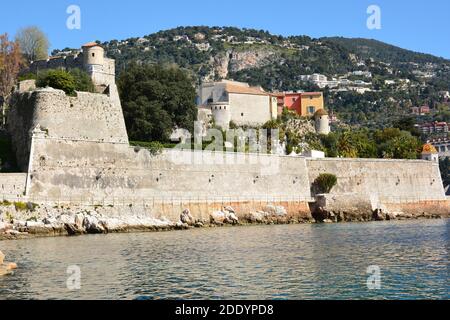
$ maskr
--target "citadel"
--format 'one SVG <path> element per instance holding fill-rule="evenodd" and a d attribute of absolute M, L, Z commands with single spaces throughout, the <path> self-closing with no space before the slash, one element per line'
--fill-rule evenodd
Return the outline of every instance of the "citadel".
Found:
<path fill-rule="evenodd" d="M 148 150 L 130 146 L 115 79 L 114 60 L 106 58 L 102 46 L 89 42 L 77 56 L 51 58 L 46 61 L 37 61 L 30 66 L 31 71 L 78 68 L 87 71 L 95 84 L 97 93 L 79 92 L 73 97 L 53 88 L 36 88 L 34 82 L 29 80 L 20 83 L 12 98 L 8 126 L 21 173 L 0 174 L 0 192 L 4 205 L 0 209 L 13 215 L 12 225 L 8 228 L 17 232 L 67 234 L 90 232 L 107 232 L 247 222 L 267 222 L 346 221 L 378 220 L 414 217 L 449 216 L 450 204 L 445 195 L 438 166 L 432 149 L 424 150 L 427 160 L 398 160 L 318 158 L 264 154 L 218 152 L 166 149 L 160 155 L 152 155 Z M 238 124 L 260 123 L 277 117 L 280 99 L 289 99 L 289 93 L 272 95 L 244 84 L 225 82 L 206 84 L 200 89 L 200 112 L 205 118 L 213 117 L 220 126 L 227 128 L 232 121 Z M 318 105 L 299 105 L 299 112 L 308 112 L 316 117 L 316 130 L 325 134 L 329 132 L 327 113 L 317 100 Z M 321 173 L 330 173 L 337 176 L 338 181 L 331 194 L 321 195 L 313 193 L 312 184 Z M 243 95 L 248 95 L 264 108 L 243 111 Z M 13 204 L 18 202 L 31 203 L 32 209 L 21 213 Z M 314 100 L 305 94 L 298 99 Z M 181 158 L 193 160 L 188 163 L 176 160 Z M 253 112 L 254 117 L 248 118 L 248 112 Z"/>

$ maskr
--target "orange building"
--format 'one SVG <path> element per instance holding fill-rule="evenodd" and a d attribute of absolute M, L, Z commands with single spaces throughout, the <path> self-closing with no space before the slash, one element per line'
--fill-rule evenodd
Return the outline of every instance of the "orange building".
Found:
<path fill-rule="evenodd" d="M 276 93 L 273 95 L 277 97 L 278 113 L 279 115 L 285 107 L 293 111 L 302 116 L 313 116 L 315 112 L 319 110 L 324 109 L 324 105 L 323 94 L 320 92 L 307 92 L 299 93 L 285 92 L 280 93 Z"/>

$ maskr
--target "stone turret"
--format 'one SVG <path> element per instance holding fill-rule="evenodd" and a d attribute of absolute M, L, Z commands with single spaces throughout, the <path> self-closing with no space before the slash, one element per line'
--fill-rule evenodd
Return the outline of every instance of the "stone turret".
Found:
<path fill-rule="evenodd" d="M 432 144 L 428 143 L 424 145 L 422 149 L 421 158 L 424 160 L 436 162 L 439 162 L 439 156 L 438 152 L 434 146 Z"/>
<path fill-rule="evenodd" d="M 93 66 L 103 66 L 104 64 L 104 49 L 98 44 L 94 42 L 90 42 L 82 46 L 83 54 L 83 63 L 85 67 L 90 68 Z"/>
<path fill-rule="evenodd" d="M 323 134 L 328 135 L 330 132 L 329 118 L 328 114 L 325 109 L 319 109 L 319 110 L 315 112 L 314 116 L 315 122 L 315 128 L 317 133 L 319 134 Z"/>

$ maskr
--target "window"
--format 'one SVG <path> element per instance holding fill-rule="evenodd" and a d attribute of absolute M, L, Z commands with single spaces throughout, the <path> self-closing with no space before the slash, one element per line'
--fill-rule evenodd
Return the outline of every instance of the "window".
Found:
<path fill-rule="evenodd" d="M 92 53 L 92 57 L 95 57 L 95 53 Z"/>
<path fill-rule="evenodd" d="M 244 115 L 244 113 L 241 113 L 241 117 L 245 116 Z"/>
<path fill-rule="evenodd" d="M 307 108 L 307 112 L 310 114 L 314 114 L 315 112 L 315 107 L 314 106 L 310 106 Z"/>

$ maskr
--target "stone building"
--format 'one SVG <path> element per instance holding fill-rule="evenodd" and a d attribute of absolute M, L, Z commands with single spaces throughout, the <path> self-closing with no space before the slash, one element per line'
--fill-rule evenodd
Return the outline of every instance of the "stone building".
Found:
<path fill-rule="evenodd" d="M 330 122 L 328 114 L 325 109 L 319 109 L 319 110 L 315 112 L 314 116 L 315 124 L 315 128 L 317 133 L 320 134 L 328 135 L 330 132 Z"/>
<path fill-rule="evenodd" d="M 26 73 L 32 72 L 36 74 L 42 71 L 52 69 L 59 69 L 68 70 L 76 68 L 84 70 L 90 75 L 96 87 L 97 92 L 102 93 L 111 85 L 115 85 L 115 60 L 107 58 L 106 59 L 104 50 L 100 45 L 94 42 L 90 42 L 82 46 L 82 51 L 78 53 L 69 55 L 60 55 L 52 57 L 46 60 L 40 60 L 32 63 Z"/>
<path fill-rule="evenodd" d="M 422 160 L 425 160 L 435 162 L 439 162 L 439 155 L 435 147 L 431 144 L 428 143 L 423 146 L 423 147 L 421 155 Z"/>
<path fill-rule="evenodd" d="M 202 83 L 198 91 L 198 101 L 199 109 L 203 114 L 205 109 L 211 111 L 212 118 L 217 126 L 227 130 L 231 121 L 238 125 L 248 125 L 252 126 L 261 125 L 268 121 L 277 117 L 277 99 L 269 93 L 264 91 L 261 87 L 252 87 L 245 83 L 233 81 L 223 80 L 219 82 Z"/>

